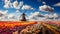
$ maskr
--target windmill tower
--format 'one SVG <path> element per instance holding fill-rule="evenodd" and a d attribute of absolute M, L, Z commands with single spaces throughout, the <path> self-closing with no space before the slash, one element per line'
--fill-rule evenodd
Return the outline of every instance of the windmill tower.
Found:
<path fill-rule="evenodd" d="M 22 17 L 21 21 L 27 21 L 25 16 L 27 15 L 24 13 L 22 13 L 21 17 Z"/>

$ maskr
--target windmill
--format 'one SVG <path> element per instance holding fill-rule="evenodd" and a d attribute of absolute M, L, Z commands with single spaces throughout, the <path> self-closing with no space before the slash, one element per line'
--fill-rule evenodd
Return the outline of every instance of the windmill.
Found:
<path fill-rule="evenodd" d="M 27 21 L 25 12 L 27 11 L 23 11 L 21 15 L 20 14 L 21 19 L 19 20 L 23 21 Z"/>
<path fill-rule="evenodd" d="M 22 16 L 21 22 L 22 21 L 27 21 L 25 16 L 27 15 L 24 13 L 23 12 L 21 16 Z"/>

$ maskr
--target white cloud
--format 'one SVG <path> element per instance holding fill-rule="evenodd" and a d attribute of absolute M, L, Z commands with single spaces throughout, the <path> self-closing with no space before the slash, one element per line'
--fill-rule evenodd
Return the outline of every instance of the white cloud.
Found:
<path fill-rule="evenodd" d="M 19 21 L 19 17 L 17 16 L 20 16 L 21 13 L 19 12 L 15 13 L 17 12 L 13 13 L 9 13 L 8 15 L 8 10 L 2 11 L 4 10 L 0 10 L 0 21 Z"/>
<path fill-rule="evenodd" d="M 60 6 L 60 2 L 53 5 L 54 6 Z"/>
<path fill-rule="evenodd" d="M 46 2 L 41 2 L 44 4 L 46 4 Z"/>
<path fill-rule="evenodd" d="M 20 1 L 19 6 L 22 6 L 23 5 L 23 1 Z"/>
<path fill-rule="evenodd" d="M 57 18 L 58 16 L 55 12 L 53 15 L 54 18 Z"/>
<path fill-rule="evenodd" d="M 49 18 L 53 18 L 53 14 L 49 14 Z"/>
<path fill-rule="evenodd" d="M 44 15 L 46 19 L 47 18 L 58 18 L 58 16 L 55 12 L 54 14 L 46 14 Z"/>
<path fill-rule="evenodd" d="M 54 8 L 51 7 L 46 5 L 42 5 L 44 6 L 39 6 L 39 10 L 47 12 L 53 12 Z"/>
<path fill-rule="evenodd" d="M 58 15 L 56 13 L 52 14 L 44 14 L 44 15 L 38 12 L 34 12 L 36 13 L 31 13 L 31 15 L 29 17 L 29 21 L 41 21 L 46 20 L 51 20 L 53 18 L 54 20 L 54 18 L 58 18 Z M 50 18 L 51 18 L 51 19 L 50 19 Z"/>
<path fill-rule="evenodd" d="M 18 4 L 18 2 L 16 1 L 13 2 L 13 7 L 16 8 L 17 8 Z"/>
<path fill-rule="evenodd" d="M 4 10 L 0 10 L 0 20 L 7 20 L 5 19 L 8 13 L 8 10 L 2 11 Z"/>
<path fill-rule="evenodd" d="M 12 4 L 10 0 L 5 0 L 3 8 L 4 6 L 4 8 L 8 8 L 12 7 Z"/>
<path fill-rule="evenodd" d="M 50 13 L 49 18 L 58 18 L 58 14 L 54 13 L 55 14 L 51 14 Z"/>
<path fill-rule="evenodd" d="M 17 10 L 16 10 L 17 13 L 21 11 Z"/>
<path fill-rule="evenodd" d="M 22 9 L 25 10 L 34 9 L 30 7 L 32 6 L 27 5 L 23 5 Z"/>
<path fill-rule="evenodd" d="M 3 13 L 5 16 L 8 12 L 8 10 L 5 10 Z"/>
<path fill-rule="evenodd" d="M 4 8 L 15 8 L 17 10 L 21 9 L 25 10 L 29 10 L 30 9 L 32 10 L 35 9 L 30 6 L 28 5 L 23 5 L 23 1 L 18 2 L 17 0 L 13 2 L 10 1 L 12 0 L 5 0 L 4 3 Z"/>
<path fill-rule="evenodd" d="M 8 11 L 9 10 L 2 11 L 1 9 L 0 11 L 0 17 L 2 17 L 6 15 Z"/>
<path fill-rule="evenodd" d="M 4 8 L 8 8 L 10 7 L 6 4 L 5 6 L 4 4 Z"/>
<path fill-rule="evenodd" d="M 50 16 L 47 14 L 44 15 L 46 19 L 47 18 Z"/>
<path fill-rule="evenodd" d="M 30 17 L 29 15 L 29 20 L 32 21 L 40 21 L 46 19 L 43 15 L 38 12 L 34 12 L 36 13 L 31 13 Z M 42 16 L 43 16 L 43 17 L 42 18 Z"/>
<path fill-rule="evenodd" d="M 53 18 L 53 14 L 45 14 L 45 16 L 44 14 L 45 18 L 49 19 L 47 18 Z"/>
<path fill-rule="evenodd" d="M 18 5 L 15 9 L 20 9 L 23 5 L 23 1 L 20 1 Z"/>
<path fill-rule="evenodd" d="M 13 2 L 10 1 L 12 0 L 5 0 L 4 3 L 4 8 L 11 8 L 20 9 L 23 5 L 23 1 L 18 2 L 17 0 Z"/>
<path fill-rule="evenodd" d="M 9 14 L 7 13 L 8 11 L 9 10 L 3 11 L 0 10 L 0 21 L 19 21 L 21 15 L 22 14 L 18 12 L 16 13 L 11 13 Z M 52 14 L 44 14 L 44 15 L 38 12 L 33 12 L 35 13 L 30 13 L 32 14 L 28 17 L 29 19 L 29 21 L 41 21 L 51 18 L 57 18 L 58 16 L 56 13 Z M 41 17 L 41 15 L 43 16 L 45 17 Z"/>
<path fill-rule="evenodd" d="M 9 14 L 8 17 L 8 19 L 14 19 L 15 18 L 14 14 Z"/>
<path fill-rule="evenodd" d="M 34 8 L 30 8 L 33 10 L 34 10 Z"/>
<path fill-rule="evenodd" d="M 43 21 L 47 18 L 41 17 L 37 17 L 34 19 L 29 19 L 29 21 Z"/>
<path fill-rule="evenodd" d="M 5 5 L 9 0 L 4 0 Z"/>
<path fill-rule="evenodd" d="M 29 16 L 29 20 L 30 19 L 38 15 L 40 13 L 38 12 L 34 12 L 36 13 L 31 13 L 31 16 Z"/>

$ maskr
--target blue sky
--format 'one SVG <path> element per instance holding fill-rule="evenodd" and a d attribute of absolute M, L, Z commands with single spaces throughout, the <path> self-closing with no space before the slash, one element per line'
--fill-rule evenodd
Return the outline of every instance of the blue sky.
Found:
<path fill-rule="evenodd" d="M 29 5 L 35 9 L 34 11 L 31 10 L 26 11 L 28 12 L 29 11 L 29 13 L 32 12 L 38 11 L 39 10 L 39 6 L 43 5 L 42 1 L 43 2 L 46 2 L 46 5 L 48 5 L 54 8 L 54 12 L 58 14 L 60 13 L 60 6 L 54 6 L 52 5 L 56 4 L 60 2 L 60 0 L 17 0 L 18 2 L 23 1 L 25 6 L 25 4 L 28 5 Z M 16 11 L 14 10 L 16 9 L 12 8 L 7 9 L 3 7 L 4 3 L 4 0 L 0 0 L 0 10 L 9 10 L 9 13 L 14 12 Z M 16 0 L 11 0 L 9 1 L 14 2 Z"/>
<path fill-rule="evenodd" d="M 8 13 L 8 15 L 11 14 L 13 14 L 17 16 L 18 15 L 19 15 L 24 12 L 29 16 L 32 16 L 30 15 L 35 13 L 38 14 L 38 12 L 41 14 L 45 15 L 46 14 L 52 14 L 50 13 L 54 14 L 54 12 L 56 16 L 56 14 L 60 16 L 60 0 L 0 0 L 0 12 L 3 13 L 3 14 L 6 13 Z M 3 12 L 1 12 L 1 11 L 2 11 Z M 4 11 L 5 11 L 6 12 L 4 12 Z"/>
<path fill-rule="evenodd" d="M 45 19 L 54 18 L 58 18 L 60 15 L 60 0 L 0 0 L 0 20 L 4 20 L 8 19 L 6 20 L 10 19 L 14 20 L 12 19 L 16 20 L 14 19 L 19 20 L 20 15 L 24 12 L 27 14 L 28 18 L 29 19 L 33 19 L 34 17 L 34 21 L 36 19 L 40 20 L 40 19 Z M 39 19 L 37 17 L 40 16 Z M 43 17 L 41 18 L 41 16 L 45 16 Z"/>

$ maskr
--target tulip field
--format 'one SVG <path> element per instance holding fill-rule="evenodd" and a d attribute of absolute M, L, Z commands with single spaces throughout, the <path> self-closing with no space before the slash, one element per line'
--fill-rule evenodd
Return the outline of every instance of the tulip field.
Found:
<path fill-rule="evenodd" d="M 26 21 L 28 22 L 20 21 L 0 21 L 0 33 L 3 34 L 12 34 L 12 32 L 14 32 L 18 30 L 22 30 L 23 29 L 27 26 L 33 25 L 39 23 L 35 21 Z M 60 21 L 46 21 L 43 23 L 46 23 L 50 25 L 52 25 L 52 27 L 60 27 Z M 41 23 L 41 22 L 40 21 L 40 23 Z"/>
<path fill-rule="evenodd" d="M 3 34 L 10 34 L 15 31 L 20 30 L 24 28 L 25 28 L 25 26 L 36 24 L 36 22 L 31 21 L 33 22 L 26 22 L 16 21 L 12 22 L 14 21 L 0 21 L 0 33 Z"/>

